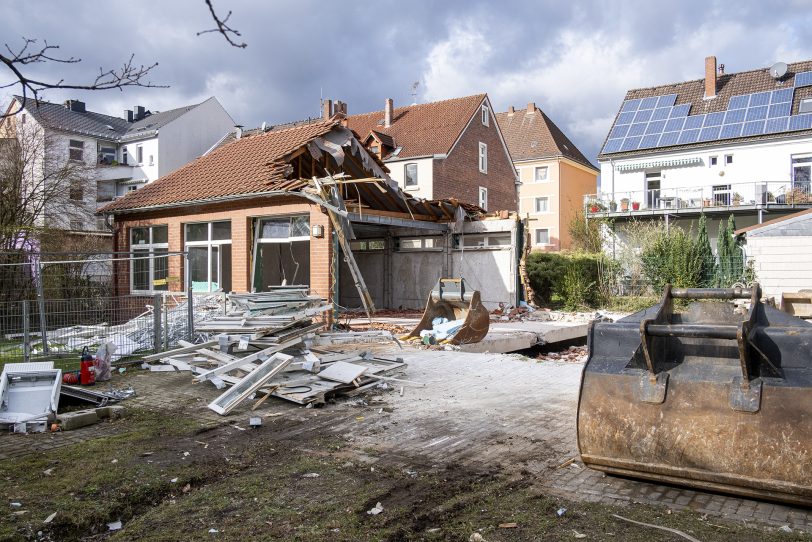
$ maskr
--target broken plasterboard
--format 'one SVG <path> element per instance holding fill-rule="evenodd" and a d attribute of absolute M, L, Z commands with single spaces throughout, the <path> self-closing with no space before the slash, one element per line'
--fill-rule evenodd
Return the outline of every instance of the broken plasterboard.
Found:
<path fill-rule="evenodd" d="M 347 384 L 351 383 L 361 376 L 367 371 L 367 367 L 343 361 L 339 361 L 333 363 L 317 374 L 321 378 Z"/>

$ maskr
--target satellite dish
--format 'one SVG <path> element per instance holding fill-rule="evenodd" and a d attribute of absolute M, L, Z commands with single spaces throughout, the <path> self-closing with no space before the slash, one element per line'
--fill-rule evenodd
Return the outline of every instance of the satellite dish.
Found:
<path fill-rule="evenodd" d="M 769 71 L 771 76 L 775 79 L 779 79 L 783 77 L 787 73 L 788 67 L 786 63 L 782 62 L 777 62 L 772 65 Z"/>

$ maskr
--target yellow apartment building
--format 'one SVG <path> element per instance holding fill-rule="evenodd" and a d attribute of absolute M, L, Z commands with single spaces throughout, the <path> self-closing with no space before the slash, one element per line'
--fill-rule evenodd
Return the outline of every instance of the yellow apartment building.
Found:
<path fill-rule="evenodd" d="M 497 114 L 497 119 L 520 179 L 519 194 L 519 212 L 529 218 L 533 250 L 554 251 L 570 248 L 571 242 L 568 230 L 568 224 L 575 214 L 583 209 L 584 196 L 596 193 L 599 170 L 592 164 L 550 118 L 533 103 L 529 103 L 526 110 L 516 110 L 511 106 L 507 112 Z"/>

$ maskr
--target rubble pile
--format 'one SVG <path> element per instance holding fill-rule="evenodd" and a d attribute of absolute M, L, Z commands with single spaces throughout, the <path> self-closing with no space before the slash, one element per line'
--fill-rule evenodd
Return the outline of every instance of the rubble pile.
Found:
<path fill-rule="evenodd" d="M 305 288 L 282 287 L 265 293 L 228 296 L 228 304 L 224 315 L 212 316 L 195 327 L 203 342 L 195 344 L 181 340 L 177 349 L 144 357 L 144 368 L 154 371 L 190 371 L 195 382 L 208 382 L 224 392 L 208 406 L 215 412 L 224 415 L 246 400 L 255 400 L 253 409 L 272 396 L 306 406 L 319 406 L 335 395 L 353 395 L 391 379 L 392 372 L 406 368 L 402 359 L 376 356 L 367 351 L 346 351 L 337 347 L 344 344 L 395 340 L 390 332 L 378 330 L 363 332 L 322 332 L 324 324 L 316 318 L 333 308 L 321 298 L 308 295 Z"/>
<path fill-rule="evenodd" d="M 559 352 L 551 352 L 537 355 L 536 359 L 540 362 L 551 361 L 558 362 L 585 363 L 588 355 L 588 351 L 586 346 L 571 346 L 567 349 Z"/>

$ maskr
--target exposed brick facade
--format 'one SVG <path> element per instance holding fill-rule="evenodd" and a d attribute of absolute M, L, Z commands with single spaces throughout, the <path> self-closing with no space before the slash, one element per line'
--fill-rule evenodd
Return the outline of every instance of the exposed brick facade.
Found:
<path fill-rule="evenodd" d="M 478 110 L 465 129 L 459 140 L 446 159 L 433 161 L 433 198 L 440 199 L 453 197 L 467 203 L 477 204 L 479 200 L 479 187 L 485 187 L 488 191 L 487 210 L 518 210 L 516 180 L 513 163 L 500 138 L 495 115 L 491 111 L 489 126 L 482 125 L 481 114 Z M 488 164 L 487 173 L 480 173 L 479 168 L 479 142 L 485 143 L 488 148 Z"/>
<path fill-rule="evenodd" d="M 310 237 L 310 285 L 314 294 L 331 299 L 331 286 L 332 230 L 329 217 L 318 205 L 312 204 L 298 197 L 245 200 L 202 206 L 180 207 L 157 211 L 118 215 L 115 225 L 116 250 L 124 252 L 129 251 L 130 228 L 147 225 L 168 225 L 169 252 L 179 252 L 184 250 L 183 232 L 185 223 L 227 220 L 231 220 L 232 272 L 232 290 L 236 292 L 250 292 L 253 225 L 253 218 L 278 216 L 309 214 L 311 228 L 318 224 L 324 226 L 324 236 L 320 238 Z M 181 279 L 170 282 L 170 290 L 182 290 L 184 271 L 182 257 L 170 257 L 169 262 L 169 276 Z M 116 267 L 118 294 L 129 293 L 130 264 L 122 260 Z"/>

